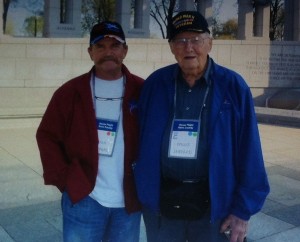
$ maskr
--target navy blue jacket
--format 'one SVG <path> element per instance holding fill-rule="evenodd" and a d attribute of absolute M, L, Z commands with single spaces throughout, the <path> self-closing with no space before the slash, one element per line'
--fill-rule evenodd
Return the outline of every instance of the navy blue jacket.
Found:
<path fill-rule="evenodd" d="M 212 66 L 209 76 L 212 82 L 211 95 L 211 109 L 209 113 L 208 124 L 209 164 L 209 178 L 211 202 L 211 217 L 212 221 L 225 218 L 228 214 L 233 214 L 242 219 L 247 220 L 261 209 L 269 191 L 269 187 L 263 159 L 259 134 L 252 96 L 250 89 L 241 76 L 233 71 L 212 62 Z M 159 211 L 160 175 L 160 159 L 162 139 L 169 115 L 173 108 L 175 85 L 175 81 L 179 68 L 177 63 L 158 70 L 151 74 L 144 83 L 139 103 L 140 113 L 140 150 L 134 170 L 138 195 L 142 205 L 154 211 Z"/>

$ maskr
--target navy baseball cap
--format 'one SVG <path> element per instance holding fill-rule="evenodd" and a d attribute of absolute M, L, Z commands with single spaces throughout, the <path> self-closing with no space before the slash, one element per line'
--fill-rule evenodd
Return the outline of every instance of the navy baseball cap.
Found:
<path fill-rule="evenodd" d="M 188 31 L 202 33 L 206 33 L 204 32 L 210 33 L 210 31 L 208 27 L 208 24 L 206 20 L 199 12 L 195 11 L 182 11 L 173 17 L 170 25 L 168 28 L 168 40 L 169 42 L 178 34 L 182 32 Z"/>
<path fill-rule="evenodd" d="M 92 45 L 96 43 L 102 39 L 106 37 L 109 37 L 114 38 L 117 40 L 122 43 L 126 43 L 125 36 L 122 28 L 120 24 L 116 22 L 110 21 L 104 21 L 102 22 L 97 24 L 93 26 L 93 27 L 90 34 L 90 45 Z"/>

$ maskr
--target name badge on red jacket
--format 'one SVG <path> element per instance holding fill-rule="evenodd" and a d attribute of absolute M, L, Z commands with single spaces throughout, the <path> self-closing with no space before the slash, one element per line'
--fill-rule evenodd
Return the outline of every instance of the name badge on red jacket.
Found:
<path fill-rule="evenodd" d="M 98 151 L 100 155 L 112 156 L 115 144 L 117 134 L 118 126 L 118 121 L 113 120 L 103 119 L 97 118 L 97 126 L 99 141 Z"/>

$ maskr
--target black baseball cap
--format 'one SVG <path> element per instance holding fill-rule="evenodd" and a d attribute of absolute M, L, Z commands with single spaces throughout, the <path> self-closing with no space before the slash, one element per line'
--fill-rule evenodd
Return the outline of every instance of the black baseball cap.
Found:
<path fill-rule="evenodd" d="M 122 28 L 120 24 L 116 22 L 110 21 L 104 21 L 102 22 L 97 24 L 93 26 L 93 27 L 90 34 L 90 45 L 92 45 L 96 43 L 102 39 L 106 37 L 109 37 L 117 39 L 118 41 L 122 43 L 126 43 L 125 36 Z"/>
<path fill-rule="evenodd" d="M 168 26 L 168 40 L 169 42 L 178 34 L 182 32 L 189 31 L 201 33 L 206 33 L 204 32 L 210 33 L 210 31 L 208 27 L 208 24 L 206 20 L 199 12 L 195 11 L 182 11 L 173 17 L 170 26 Z"/>

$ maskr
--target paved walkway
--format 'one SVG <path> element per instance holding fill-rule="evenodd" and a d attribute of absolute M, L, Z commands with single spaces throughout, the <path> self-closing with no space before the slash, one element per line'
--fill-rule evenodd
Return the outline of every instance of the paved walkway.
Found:
<path fill-rule="evenodd" d="M 33 127 L 27 123 L 22 126 L 7 120 L 4 128 L 0 124 L 0 242 L 62 242 L 62 226 L 60 206 L 60 195 L 54 187 L 43 185 L 42 174 L 42 169 L 35 140 L 35 129 L 37 122 L 33 122 Z M 264 242 L 300 242 L 300 129 L 259 124 L 265 160 L 271 186 L 271 192 L 261 212 L 251 218 L 250 222 L 249 241 Z M 143 223 L 142 225 L 141 242 L 146 242 Z"/>

